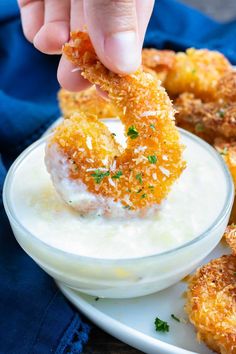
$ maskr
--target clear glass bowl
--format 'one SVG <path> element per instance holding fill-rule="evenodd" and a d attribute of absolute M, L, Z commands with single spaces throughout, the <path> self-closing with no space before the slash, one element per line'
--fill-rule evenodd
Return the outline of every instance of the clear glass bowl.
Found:
<path fill-rule="evenodd" d="M 116 298 L 126 298 L 140 296 L 152 293 L 163 289 L 177 282 L 190 273 L 212 250 L 217 244 L 221 238 L 227 224 L 232 206 L 234 195 L 234 188 L 231 176 L 221 156 L 209 145 L 195 136 L 181 129 L 181 134 L 186 134 L 209 151 L 213 158 L 217 160 L 225 178 L 226 188 L 226 197 L 221 211 L 212 224 L 202 233 L 192 240 L 178 247 L 165 252 L 138 258 L 122 259 L 104 259 L 94 258 L 71 254 L 51 246 L 41 241 L 37 236 L 37 229 L 33 234 L 22 225 L 21 221 L 13 210 L 13 202 L 10 197 L 11 184 L 15 174 L 25 157 L 29 155 L 40 144 L 44 143 L 45 137 L 32 145 L 21 154 L 9 170 L 4 187 L 3 196 L 4 204 L 12 229 L 17 240 L 26 253 L 34 259 L 36 263 L 57 281 L 62 283 L 67 286 L 88 294 L 101 297 Z"/>

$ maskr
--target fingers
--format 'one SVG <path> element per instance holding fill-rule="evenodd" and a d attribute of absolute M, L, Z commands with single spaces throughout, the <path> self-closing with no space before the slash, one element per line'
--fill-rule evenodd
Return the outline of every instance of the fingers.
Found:
<path fill-rule="evenodd" d="M 86 24 L 88 28 L 88 31 L 98 56 L 105 66 L 106 66 L 111 70 L 118 73 L 127 73 L 135 71 L 141 63 L 141 52 L 139 42 L 139 38 L 135 0 L 90 0 L 88 1 L 84 1 L 84 9 Z"/>
<path fill-rule="evenodd" d="M 58 80 L 61 86 L 70 91 L 76 92 L 77 91 L 83 90 L 91 86 L 91 84 L 80 75 L 80 73 L 75 66 L 71 63 L 63 56 L 62 55 L 58 68 L 58 72 L 57 74 Z"/>
<path fill-rule="evenodd" d="M 70 23 L 70 27 L 72 31 L 75 30 L 83 30 L 83 29 L 85 25 L 84 11 L 83 6 L 83 0 L 71 0 L 71 8 Z"/>
<path fill-rule="evenodd" d="M 42 26 L 44 22 L 44 1 L 42 0 L 18 0 L 19 8 L 20 6 L 22 25 L 23 31 L 26 38 L 32 43 L 35 36 Z"/>
<path fill-rule="evenodd" d="M 44 24 L 34 38 L 34 44 L 36 48 L 45 53 L 50 54 L 57 54 L 61 53 L 61 49 L 63 44 L 69 39 L 70 23 L 70 0 L 45 0 L 44 14 Z"/>
<path fill-rule="evenodd" d="M 142 48 L 147 27 L 152 13 L 155 1 L 156 0 L 144 0 L 146 1 L 140 0 L 136 0 L 136 5 L 137 17 L 138 25 L 139 37 L 140 45 Z"/>

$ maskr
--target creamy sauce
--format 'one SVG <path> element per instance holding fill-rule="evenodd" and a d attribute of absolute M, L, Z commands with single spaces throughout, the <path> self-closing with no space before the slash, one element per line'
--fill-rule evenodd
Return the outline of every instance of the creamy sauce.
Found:
<path fill-rule="evenodd" d="M 82 217 L 60 199 L 53 186 L 49 175 L 46 170 L 44 162 L 44 153 L 45 143 L 41 144 L 26 157 L 18 168 L 14 176 L 11 191 L 11 198 L 13 202 L 15 213 L 25 228 L 47 244 L 74 254 L 100 258 L 126 258 L 139 257 L 162 252 L 176 247 L 193 239 L 210 227 L 222 209 L 226 194 L 226 184 L 224 175 L 219 162 L 206 148 L 187 136 L 183 136 L 182 141 L 185 146 L 184 157 L 187 163 L 187 168 L 173 187 L 168 197 L 161 205 L 155 215 L 141 219 L 105 219 L 101 217 Z M 111 124 L 111 130 L 117 133 L 118 138 L 123 139 L 120 124 Z"/>

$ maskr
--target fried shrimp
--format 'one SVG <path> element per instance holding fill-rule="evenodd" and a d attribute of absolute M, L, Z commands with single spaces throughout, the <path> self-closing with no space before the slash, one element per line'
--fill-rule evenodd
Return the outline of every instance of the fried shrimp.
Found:
<path fill-rule="evenodd" d="M 170 50 L 159 50 L 152 48 L 150 49 L 143 49 L 142 52 L 142 62 L 144 70 L 145 71 L 150 71 L 150 73 L 155 74 L 159 80 L 160 79 L 163 83 L 165 81 L 168 71 L 173 67 L 175 59 L 175 52 L 174 52 Z"/>
<path fill-rule="evenodd" d="M 232 250 L 234 255 L 236 256 L 236 225 L 234 224 L 230 225 L 229 225 L 226 230 L 224 235 L 226 240 L 226 241 Z"/>
<path fill-rule="evenodd" d="M 134 74 L 121 76 L 110 71 L 100 62 L 95 53 L 87 33 L 83 32 L 72 33 L 71 43 L 65 45 L 63 52 L 82 71 L 82 75 L 92 83 L 100 86 L 103 91 L 107 92 L 112 103 L 117 109 L 120 118 L 125 127 L 127 142 L 127 147 L 123 150 L 105 125 L 95 117 L 90 117 L 80 113 L 65 121 L 56 129 L 54 134 L 48 143 L 46 158 L 47 166 L 56 187 L 66 201 L 69 202 L 63 190 L 62 184 L 68 190 L 70 185 L 76 186 L 79 194 L 82 190 L 90 193 L 93 197 L 93 203 L 87 208 L 97 208 L 102 205 L 102 214 L 107 216 L 111 213 L 110 209 L 137 211 L 150 210 L 151 206 L 155 207 L 167 196 L 171 186 L 180 175 L 186 165 L 182 159 L 182 147 L 180 143 L 179 134 L 174 122 L 174 111 L 170 100 L 160 82 L 140 68 Z M 65 175 L 58 177 L 58 167 L 65 165 Z M 82 202 L 73 202 L 72 206 L 80 210 Z M 55 154 L 58 158 L 58 166 L 55 166 L 56 161 Z"/>
<path fill-rule="evenodd" d="M 232 255 L 227 255 L 214 260 L 197 270 L 194 276 L 190 278 L 189 286 L 187 296 L 186 310 L 190 320 L 196 328 L 198 339 L 204 341 L 210 349 L 218 353 L 225 354 L 236 354 L 236 275 L 236 257 Z"/>
<path fill-rule="evenodd" d="M 200 99 L 195 98 L 193 94 L 186 93 L 179 96 L 175 102 L 175 107 L 177 111 L 176 120 L 178 125 L 198 135 L 212 144 L 216 137 L 223 137 L 228 139 L 236 136 L 236 103 L 227 102 L 211 102 L 205 103 Z"/>
<path fill-rule="evenodd" d="M 233 71 L 226 73 L 219 81 L 217 85 L 217 98 L 222 101 L 227 102 L 236 102 L 236 72 L 234 69 Z"/>
<path fill-rule="evenodd" d="M 180 52 L 176 54 L 174 64 L 168 72 L 164 85 L 168 93 L 173 97 L 175 97 L 184 92 L 192 93 L 198 98 L 200 98 L 206 101 L 214 100 L 217 96 L 217 85 L 222 76 L 232 70 L 231 66 L 227 59 L 220 52 L 205 50 L 207 49 L 198 50 L 191 48 L 184 53 Z"/>
<path fill-rule="evenodd" d="M 117 113 L 114 106 L 112 106 L 108 100 L 104 99 L 101 95 L 97 93 L 95 86 L 93 86 L 85 91 L 75 92 L 70 92 L 64 89 L 61 89 L 58 94 L 59 104 L 64 118 L 68 118 L 76 112 L 82 112 L 92 114 L 99 118 L 116 117 Z"/>

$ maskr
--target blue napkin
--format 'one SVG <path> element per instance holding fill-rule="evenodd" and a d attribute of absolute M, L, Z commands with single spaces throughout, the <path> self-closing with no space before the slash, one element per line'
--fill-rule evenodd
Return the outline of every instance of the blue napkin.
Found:
<path fill-rule="evenodd" d="M 21 249 L 16 242 L 12 233 L 0 199 L 0 327 L 0 353 L 14 354 L 81 353 L 89 335 L 89 326 L 59 292 L 51 278 L 44 273 Z M 59 115 L 56 94 L 58 87 L 56 72 L 58 56 L 46 56 L 37 51 L 24 39 L 21 28 L 18 9 L 15 0 L 0 0 L 0 157 L 0 195 L 7 170 L 12 162 L 23 149 L 38 138 L 43 132 Z M 222 51 L 232 63 L 236 64 L 236 21 L 225 24 L 220 24 L 198 12 L 173 0 L 160 0 L 156 2 L 154 12 L 149 25 L 144 46 L 182 50 L 192 46 L 199 48 L 206 47 Z"/>

